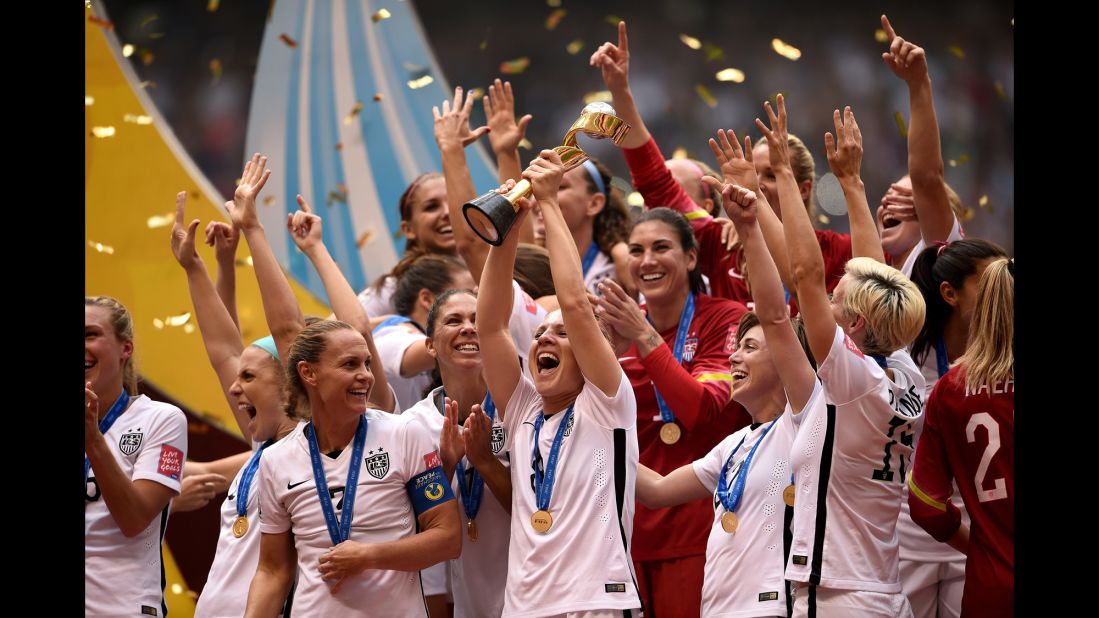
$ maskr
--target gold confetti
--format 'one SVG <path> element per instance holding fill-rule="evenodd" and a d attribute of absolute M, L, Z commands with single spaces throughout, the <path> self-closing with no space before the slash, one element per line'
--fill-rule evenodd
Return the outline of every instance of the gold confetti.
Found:
<path fill-rule="evenodd" d="M 882 29 L 876 29 L 874 35 L 875 41 L 880 43 L 884 43 L 889 41 L 887 33 Z"/>
<path fill-rule="evenodd" d="M 376 93 L 373 97 L 373 101 L 378 102 L 382 101 L 384 96 L 380 93 Z"/>
<path fill-rule="evenodd" d="M 240 177 L 236 178 L 234 182 L 236 186 L 239 186 L 242 180 L 242 178 L 238 178 Z"/>
<path fill-rule="evenodd" d="M 701 41 L 698 39 L 690 36 L 686 34 L 680 34 L 679 37 L 684 44 L 692 49 L 697 50 L 701 49 L 702 45 Z"/>
<path fill-rule="evenodd" d="M 264 198 L 263 203 L 264 206 L 269 206 L 274 204 L 276 200 L 277 199 L 273 196 L 269 195 Z"/>
<path fill-rule="evenodd" d="M 473 89 L 469 91 L 469 96 L 475 99 L 481 99 L 485 94 L 485 90 L 479 87 Z"/>
<path fill-rule="evenodd" d="M 213 76 L 213 83 L 216 84 L 220 79 L 222 72 L 222 67 L 221 63 L 219 59 L 216 58 L 210 61 L 209 66 L 211 72 Z"/>
<path fill-rule="evenodd" d="M 110 21 L 92 15 L 88 17 L 89 21 L 107 30 L 113 31 L 115 25 Z"/>
<path fill-rule="evenodd" d="M 952 167 L 956 167 L 959 165 L 963 165 L 968 162 L 968 154 L 963 154 L 956 160 L 951 159 L 947 163 Z"/>
<path fill-rule="evenodd" d="M 901 137 L 907 138 L 908 134 L 908 131 L 903 114 L 898 111 L 894 115 Z"/>
<path fill-rule="evenodd" d="M 347 203 L 347 199 L 345 194 L 335 191 L 329 191 L 326 201 L 326 205 L 330 207 L 335 202 Z"/>
<path fill-rule="evenodd" d="M 288 35 L 284 33 L 279 35 L 279 39 L 286 45 L 291 48 L 297 48 L 297 42 L 292 38 Z"/>
<path fill-rule="evenodd" d="M 989 199 L 987 195 L 982 195 L 979 199 L 978 204 L 982 207 L 988 207 L 989 201 Z"/>
<path fill-rule="evenodd" d="M 502 62 L 499 68 L 500 72 L 506 74 L 521 74 L 530 66 L 530 58 L 525 56 L 518 58 Z"/>
<path fill-rule="evenodd" d="M 830 220 L 828 216 L 822 213 L 820 215 L 819 213 L 817 218 L 820 223 L 824 225 L 825 225 L 829 224 Z"/>
<path fill-rule="evenodd" d="M 372 22 L 377 23 L 391 17 L 391 13 L 387 9 L 383 8 L 376 12 L 371 16 Z"/>
<path fill-rule="evenodd" d="M 530 150 L 533 146 L 531 142 L 525 137 L 519 142 L 518 146 L 526 150 Z"/>
<path fill-rule="evenodd" d="M 343 146 L 342 142 L 335 144 L 335 149 L 338 151 L 342 151 L 343 147 Z"/>
<path fill-rule="evenodd" d="M 357 239 L 356 243 L 357 247 L 361 249 L 366 243 L 370 241 L 373 235 L 373 230 L 368 229 Z"/>
<path fill-rule="evenodd" d="M 687 159 L 688 155 L 687 150 L 683 147 L 677 147 L 673 152 L 672 159 Z"/>
<path fill-rule="evenodd" d="M 782 56 L 794 61 L 798 60 L 801 56 L 801 51 L 777 38 L 772 39 L 772 46 L 775 52 Z"/>
<path fill-rule="evenodd" d="M 174 212 L 162 215 L 155 215 L 148 218 L 147 223 L 147 227 L 150 229 L 155 229 L 170 226 L 174 223 Z"/>
<path fill-rule="evenodd" d="M 186 312 L 181 314 L 167 317 L 164 322 L 166 326 L 176 327 L 185 325 L 191 318 L 191 312 Z"/>
<path fill-rule="evenodd" d="M 134 45 L 130 44 L 125 44 L 122 48 L 122 53 L 124 57 L 128 58 L 134 53 L 135 49 Z"/>
<path fill-rule="evenodd" d="M 994 85 L 995 90 L 997 94 L 1001 100 L 1006 100 L 1006 93 L 1003 85 L 1001 81 L 996 81 Z"/>
<path fill-rule="evenodd" d="M 151 116 L 145 115 L 125 114 L 123 118 L 124 122 L 142 125 L 147 125 L 152 124 L 153 120 Z"/>
<path fill-rule="evenodd" d="M 363 103 L 357 101 L 350 113 L 344 119 L 344 125 L 350 125 L 354 120 L 360 113 L 363 107 Z"/>
<path fill-rule="evenodd" d="M 220 0 L 208 0 L 207 7 L 208 12 L 216 12 L 219 7 Z"/>
<path fill-rule="evenodd" d="M 92 128 L 92 134 L 97 138 L 105 138 L 110 137 L 115 135 L 116 130 L 114 126 L 97 126 Z"/>
<path fill-rule="evenodd" d="M 952 45 L 948 47 L 948 51 L 955 56 L 960 59 L 964 59 L 965 55 L 964 51 L 957 45 Z"/>
<path fill-rule="evenodd" d="M 580 39 L 576 39 L 568 44 L 566 47 L 567 52 L 571 55 L 577 55 L 582 49 L 585 43 Z"/>
<path fill-rule="evenodd" d="M 158 19 L 158 14 L 152 14 L 144 20 L 142 22 L 140 25 L 140 28 L 143 29 L 154 21 Z"/>
<path fill-rule="evenodd" d="M 88 241 L 88 245 L 92 248 L 101 253 L 114 254 L 115 251 L 113 247 L 103 244 L 98 242 Z"/>
<path fill-rule="evenodd" d="M 1014 18 L 1012 18 L 1010 24 L 1011 22 L 1012 28 L 1014 25 Z"/>
<path fill-rule="evenodd" d="M 567 10 L 558 8 L 549 15 L 545 21 L 545 28 L 551 31 L 555 29 L 563 18 L 567 15 Z"/>
<path fill-rule="evenodd" d="M 92 106 L 94 103 L 94 97 L 86 95 L 85 98 L 85 106 Z"/>
<path fill-rule="evenodd" d="M 346 185 L 345 185 L 341 183 L 337 183 L 336 188 L 345 195 L 350 193 Z"/>
<path fill-rule="evenodd" d="M 153 326 L 158 330 L 162 330 L 164 327 L 164 321 L 158 318 L 153 318 Z"/>
<path fill-rule="evenodd" d="M 157 39 L 162 38 L 164 37 L 164 33 L 160 32 L 162 33 L 152 33 L 147 36 L 152 39 Z"/>
<path fill-rule="evenodd" d="M 150 50 L 144 49 L 139 52 L 140 54 L 143 65 L 147 66 L 151 64 L 154 60 L 155 56 Z"/>
<path fill-rule="evenodd" d="M 623 20 L 619 16 L 611 14 L 604 17 L 605 21 L 611 25 L 617 27 L 619 22 Z"/>
<path fill-rule="evenodd" d="M 720 60 L 725 60 L 725 55 L 723 49 L 711 43 L 705 43 L 703 46 L 703 50 L 707 57 L 707 61 Z"/>
<path fill-rule="evenodd" d="M 407 83 L 410 89 L 419 89 L 424 87 L 434 82 L 432 75 L 426 75 L 420 78 L 408 81 Z"/>
<path fill-rule="evenodd" d="M 603 102 L 610 103 L 614 100 L 611 92 L 607 90 L 595 91 L 585 94 L 583 98 L 585 104 L 589 104 L 595 102 Z"/>
<path fill-rule="evenodd" d="M 253 261 L 251 256 L 247 256 L 244 258 L 237 258 L 235 261 L 235 267 L 241 267 L 247 266 L 249 267 L 253 266 Z"/>
<path fill-rule="evenodd" d="M 975 217 L 975 212 L 973 208 L 966 208 L 963 212 L 962 218 L 963 222 L 967 222 L 971 220 Z"/>
<path fill-rule="evenodd" d="M 547 0 L 547 5 L 552 8 L 560 7 L 561 5 L 561 0 Z"/>
<path fill-rule="evenodd" d="M 627 197 L 627 202 L 629 206 L 638 207 L 644 207 L 644 199 L 642 195 L 636 191 L 632 191 Z"/>
<path fill-rule="evenodd" d="M 487 39 L 483 39 L 479 45 L 479 50 L 482 51 L 486 50 L 487 48 L 488 43 Z"/>
<path fill-rule="evenodd" d="M 717 106 L 717 100 L 706 86 L 702 84 L 696 84 L 695 89 L 696 93 L 704 100 L 709 107 L 714 108 Z"/>
<path fill-rule="evenodd" d="M 143 89 L 150 88 L 156 88 L 157 86 L 156 82 L 147 80 L 140 82 L 139 87 Z"/>
<path fill-rule="evenodd" d="M 195 330 L 195 328 L 194 324 L 188 323 L 183 326 L 183 329 L 184 333 L 188 334 L 192 334 Z M 178 584 L 175 585 L 178 586 Z"/>
<path fill-rule="evenodd" d="M 733 68 L 727 68 L 716 73 L 716 79 L 720 81 L 731 81 L 737 83 L 741 83 L 746 79 L 743 71 Z"/>

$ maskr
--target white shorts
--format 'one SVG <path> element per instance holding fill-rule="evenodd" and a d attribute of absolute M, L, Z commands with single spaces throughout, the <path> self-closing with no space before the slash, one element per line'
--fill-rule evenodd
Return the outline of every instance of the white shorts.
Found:
<path fill-rule="evenodd" d="M 907 598 L 903 593 L 888 593 L 820 588 L 814 586 L 795 586 L 793 593 L 793 617 L 806 617 L 810 615 L 810 605 L 815 608 L 814 615 L 824 618 L 856 618 L 869 617 L 892 618 L 913 618 L 912 610 Z"/>
<path fill-rule="evenodd" d="M 450 595 L 449 571 L 449 561 L 444 561 L 422 570 L 421 574 L 423 593 L 425 597 L 440 595 Z"/>
<path fill-rule="evenodd" d="M 901 559 L 899 563 L 902 588 L 909 601 L 916 618 L 959 618 L 965 581 L 965 560 L 935 563 L 936 562 L 917 562 Z"/>

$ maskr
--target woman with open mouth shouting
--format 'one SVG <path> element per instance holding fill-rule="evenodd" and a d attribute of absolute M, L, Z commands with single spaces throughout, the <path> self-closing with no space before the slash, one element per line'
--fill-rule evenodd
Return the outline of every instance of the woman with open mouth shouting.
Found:
<path fill-rule="evenodd" d="M 512 503 L 508 577 L 503 616 L 610 615 L 628 614 L 641 607 L 629 554 L 629 543 L 633 526 L 634 482 L 638 457 L 634 395 L 603 329 L 595 317 L 583 281 L 581 260 L 556 197 L 564 170 L 558 154 L 545 149 L 523 174 L 533 185 L 535 197 L 545 219 L 552 274 L 561 309 L 546 316 L 528 350 L 531 378 L 523 375 L 508 328 L 513 263 L 518 239 L 514 229 L 502 245 L 491 249 L 483 274 L 477 309 L 485 378 L 511 444 Z M 524 199 L 519 217 L 526 217 L 533 204 Z M 569 563 L 562 564 L 559 556 L 569 556 Z"/>

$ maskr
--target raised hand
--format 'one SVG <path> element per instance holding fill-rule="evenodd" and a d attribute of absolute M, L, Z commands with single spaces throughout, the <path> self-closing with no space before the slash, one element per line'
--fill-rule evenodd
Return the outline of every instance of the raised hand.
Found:
<path fill-rule="evenodd" d="M 498 77 L 493 84 L 489 86 L 487 95 L 483 97 L 483 104 L 488 124 L 488 132 L 490 143 L 494 152 L 512 152 L 516 150 L 524 137 L 527 126 L 532 118 L 532 114 L 526 114 L 516 122 L 515 113 L 514 96 L 510 82 L 502 82 Z"/>
<path fill-rule="evenodd" d="M 753 189 L 758 189 L 759 183 L 752 157 L 752 145 L 750 137 L 745 136 L 743 151 L 734 130 L 717 131 L 717 140 L 710 138 L 708 142 L 721 170 L 725 183 L 732 183 Z"/>
<path fill-rule="evenodd" d="M 918 217 L 916 213 L 913 188 L 896 183 L 893 183 L 883 197 L 877 210 L 877 219 L 884 227 L 884 216 L 889 215 L 901 221 L 917 221 Z"/>
<path fill-rule="evenodd" d="M 827 159 L 833 173 L 842 183 L 859 179 L 863 149 L 863 143 L 862 136 L 850 106 L 844 108 L 844 114 L 842 120 L 838 109 L 834 111 L 833 117 L 836 133 L 835 139 L 830 131 L 824 135 Z"/>
<path fill-rule="evenodd" d="M 474 142 L 490 130 L 488 126 L 483 126 L 471 131 L 469 124 L 469 118 L 473 103 L 473 97 L 467 94 L 463 105 L 462 88 L 456 86 L 453 102 L 443 100 L 441 113 L 438 106 L 433 106 L 434 128 L 435 138 L 440 148 L 459 145 L 463 148 Z"/>
<path fill-rule="evenodd" d="M 300 194 L 296 198 L 300 209 L 292 214 L 287 214 L 287 228 L 292 238 L 299 249 L 305 254 L 323 243 L 321 218 L 315 214 L 310 206 Z"/>
<path fill-rule="evenodd" d="M 241 180 L 234 192 L 233 201 L 225 205 L 235 226 L 243 230 L 253 229 L 260 226 L 258 215 L 256 209 L 256 198 L 270 176 L 271 171 L 266 169 L 267 157 L 257 153 L 246 163 Z"/>
<path fill-rule="evenodd" d="M 605 279 L 598 284 L 601 297 L 595 301 L 597 306 L 596 311 L 603 319 L 618 335 L 631 342 L 640 340 L 652 331 L 652 327 L 648 322 L 644 313 L 636 302 L 630 298 L 617 282 L 609 279 Z"/>
<path fill-rule="evenodd" d="M 531 182 L 535 199 L 539 201 L 556 201 L 558 192 L 564 172 L 564 168 L 560 157 L 554 150 L 543 150 L 523 173 L 523 177 Z"/>
<path fill-rule="evenodd" d="M 92 382 L 86 382 L 85 393 L 85 410 L 84 414 L 85 430 L 85 444 L 87 444 L 90 438 L 99 432 L 98 418 L 99 410 L 99 402 L 98 397 L 92 389 Z"/>
<path fill-rule="evenodd" d="M 483 468 L 490 463 L 495 456 L 491 448 L 491 421 L 483 411 L 480 404 L 475 404 L 465 422 L 462 439 L 466 456 L 474 467 Z"/>
<path fill-rule="evenodd" d="M 749 226 L 755 223 L 757 215 L 757 205 L 758 193 L 736 184 L 720 182 L 710 176 L 704 176 L 703 181 L 720 192 L 723 198 L 725 209 L 735 226 Z"/>
<path fill-rule="evenodd" d="M 452 476 L 457 463 L 465 454 L 465 447 L 457 421 L 458 413 L 458 403 L 446 396 L 444 406 L 444 422 L 440 438 L 440 456 L 447 476 Z"/>
<path fill-rule="evenodd" d="M 882 54 L 882 58 L 893 73 L 906 82 L 910 82 L 928 78 L 928 69 L 924 49 L 896 35 L 887 17 L 883 14 L 880 19 L 890 44 L 889 51 Z"/>
<path fill-rule="evenodd" d="M 782 170 L 791 169 L 788 141 L 787 118 L 783 94 L 778 94 L 777 99 L 778 114 L 774 112 L 769 101 L 763 104 L 770 123 L 770 128 L 757 117 L 754 122 L 767 139 L 770 162 L 773 170 L 777 174 Z"/>
<path fill-rule="evenodd" d="M 184 213 L 187 191 L 180 191 L 176 197 L 176 216 L 171 232 L 170 241 L 172 252 L 178 263 L 186 270 L 196 265 L 201 264 L 201 260 L 195 248 L 195 234 L 200 223 L 199 219 L 192 220 L 189 225 L 185 227 L 184 218 Z"/>
<path fill-rule="evenodd" d="M 629 51 L 627 31 L 625 21 L 620 21 L 618 25 L 618 46 L 605 41 L 590 58 L 590 66 L 598 66 L 601 70 L 604 82 L 608 89 L 613 92 L 618 91 L 626 91 L 629 87 Z"/>
<path fill-rule="evenodd" d="M 220 262 L 230 262 L 234 260 L 240 237 L 239 230 L 234 226 L 222 221 L 210 221 L 205 230 L 205 243 L 209 246 L 214 247 L 216 259 Z"/>

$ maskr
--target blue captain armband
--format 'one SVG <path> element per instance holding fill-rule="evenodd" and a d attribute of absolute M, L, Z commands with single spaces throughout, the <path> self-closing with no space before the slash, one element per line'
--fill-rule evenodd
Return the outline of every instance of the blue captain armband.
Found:
<path fill-rule="evenodd" d="M 413 478 L 406 483 L 406 489 L 412 503 L 414 511 L 417 517 L 430 509 L 455 498 L 440 465 L 429 469 Z"/>

